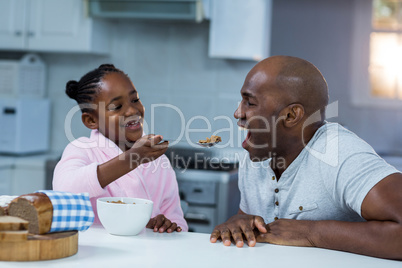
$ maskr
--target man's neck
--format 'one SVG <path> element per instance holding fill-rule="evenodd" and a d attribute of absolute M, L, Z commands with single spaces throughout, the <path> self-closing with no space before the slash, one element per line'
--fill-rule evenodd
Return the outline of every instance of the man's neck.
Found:
<path fill-rule="evenodd" d="M 283 173 L 297 157 L 305 147 L 301 144 L 297 144 L 299 145 L 292 145 L 292 149 L 290 152 L 284 153 L 279 154 L 273 157 L 272 158 L 270 163 L 271 167 L 274 172 L 276 176 L 276 177 L 278 181 Z"/>
<path fill-rule="evenodd" d="M 315 127 L 310 128 L 306 128 L 302 135 L 293 138 L 293 139 L 289 137 L 284 147 L 281 151 L 276 153 L 272 158 L 270 165 L 276 176 L 278 181 L 283 173 L 297 157 L 312 138 L 319 127 L 321 127 L 323 124 Z M 301 138 L 303 135 L 303 139 Z"/>

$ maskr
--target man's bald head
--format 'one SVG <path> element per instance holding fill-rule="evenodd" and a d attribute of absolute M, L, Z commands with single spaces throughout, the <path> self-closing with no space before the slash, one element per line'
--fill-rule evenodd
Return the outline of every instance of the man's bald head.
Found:
<path fill-rule="evenodd" d="M 319 70 L 311 63 L 305 60 L 296 57 L 286 56 L 274 56 L 263 60 L 256 65 L 253 69 L 264 72 L 270 72 L 269 76 L 275 76 L 275 82 L 278 90 L 280 90 L 286 100 L 291 103 L 299 103 L 303 105 L 307 116 L 321 109 L 322 116 L 324 116 L 325 108 L 328 104 L 328 88 L 325 79 Z"/>
<path fill-rule="evenodd" d="M 248 74 L 240 91 L 242 99 L 233 116 L 238 120 L 238 126 L 248 129 L 247 137 L 241 145 L 249 152 L 250 158 L 254 161 L 262 161 L 275 155 L 287 158 L 290 163 L 304 147 L 313 136 L 316 131 L 324 124 L 325 114 L 325 109 L 328 104 L 328 91 L 326 81 L 320 72 L 313 64 L 299 58 L 286 56 L 274 56 L 257 63 Z"/>

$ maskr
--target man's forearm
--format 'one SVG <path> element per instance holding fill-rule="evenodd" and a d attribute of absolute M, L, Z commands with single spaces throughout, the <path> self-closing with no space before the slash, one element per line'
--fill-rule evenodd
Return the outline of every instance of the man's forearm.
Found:
<path fill-rule="evenodd" d="M 402 225 L 395 222 L 387 221 L 352 222 L 330 221 L 315 221 L 310 234 L 311 240 L 317 247 L 351 252 L 366 255 L 377 257 L 402 260 Z"/>
<path fill-rule="evenodd" d="M 267 233 L 259 233 L 257 237 L 257 242 L 264 242 L 281 245 L 298 246 L 312 246 L 322 248 L 344 251 L 382 258 L 402 260 L 402 225 L 395 222 L 389 221 L 346 222 L 329 220 L 327 221 L 315 221 L 287 219 L 280 219 L 266 225 Z"/>

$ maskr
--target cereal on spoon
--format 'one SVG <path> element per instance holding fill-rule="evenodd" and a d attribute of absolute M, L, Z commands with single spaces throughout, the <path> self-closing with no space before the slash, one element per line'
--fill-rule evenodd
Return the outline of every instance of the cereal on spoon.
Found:
<path fill-rule="evenodd" d="M 206 140 L 199 140 L 199 143 L 203 144 L 204 143 L 214 143 L 221 142 L 222 140 L 220 136 L 212 135 L 211 138 L 207 137 Z"/>

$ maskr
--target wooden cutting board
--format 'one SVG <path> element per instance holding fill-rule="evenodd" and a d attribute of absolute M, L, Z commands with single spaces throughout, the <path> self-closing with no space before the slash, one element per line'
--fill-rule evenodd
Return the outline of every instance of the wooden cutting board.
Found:
<path fill-rule="evenodd" d="M 13 242 L 0 242 L 0 261 L 30 261 L 47 260 L 63 258 L 76 254 L 78 250 L 78 231 L 70 231 L 66 232 L 61 232 L 42 235 L 29 235 L 27 241 Z"/>

